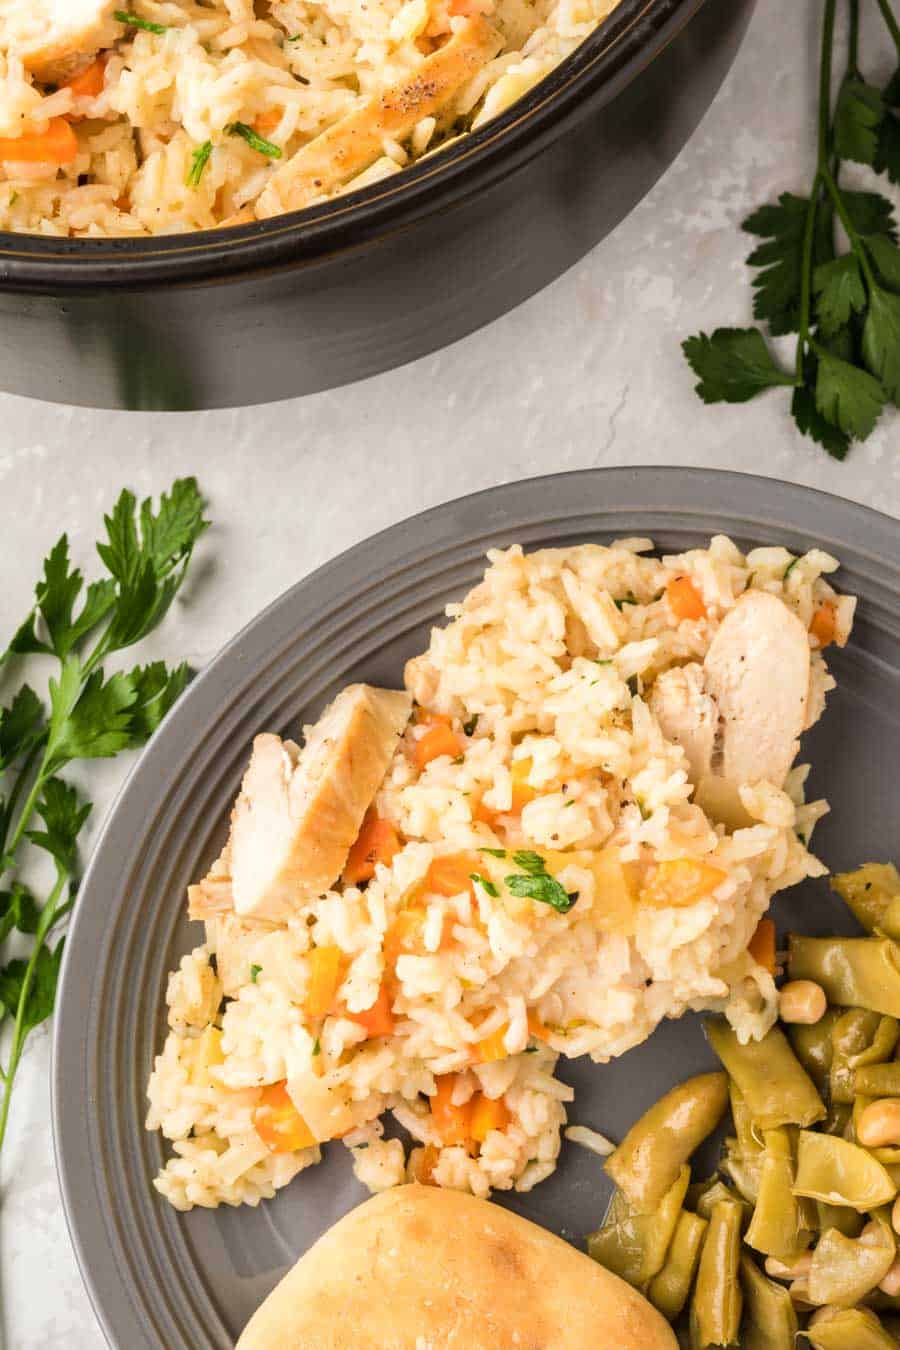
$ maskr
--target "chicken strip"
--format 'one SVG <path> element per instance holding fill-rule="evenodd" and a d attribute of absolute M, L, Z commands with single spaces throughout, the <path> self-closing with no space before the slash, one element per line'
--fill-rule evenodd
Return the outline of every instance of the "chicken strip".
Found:
<path fill-rule="evenodd" d="M 497 55 L 504 43 L 501 34 L 481 15 L 473 15 L 460 26 L 446 44 L 426 58 L 414 72 L 327 128 L 276 170 L 256 203 L 256 214 L 261 218 L 300 209 L 316 198 L 326 196 L 374 163 L 384 152 L 384 139 L 403 141 L 421 119 L 435 114 L 485 65 Z"/>
<path fill-rule="evenodd" d="M 20 58 L 26 68 L 40 81 L 60 83 L 104 48 L 111 47 L 122 34 L 124 26 L 114 19 L 116 0 L 0 0 L 0 48 L 8 50 Z"/>
<path fill-rule="evenodd" d="M 308 733 L 304 749 L 271 733 L 257 736 L 232 817 L 231 872 L 235 913 L 283 922 L 303 903 L 327 891 L 340 875 L 365 814 L 381 782 L 411 713 L 411 699 L 407 694 L 355 684 L 343 690 Z"/>
<path fill-rule="evenodd" d="M 688 760 L 690 781 L 696 786 L 710 770 L 719 722 L 719 710 L 714 700 L 705 688 L 703 667 L 695 662 L 683 667 L 673 667 L 661 673 L 653 685 L 650 696 L 650 707 L 666 739 L 681 746 Z"/>

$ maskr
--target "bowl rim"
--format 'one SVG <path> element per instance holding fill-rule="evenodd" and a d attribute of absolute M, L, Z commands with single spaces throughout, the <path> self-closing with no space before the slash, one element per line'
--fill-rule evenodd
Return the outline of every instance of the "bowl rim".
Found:
<path fill-rule="evenodd" d="M 520 168 L 590 110 L 607 104 L 651 64 L 707 0 L 621 0 L 582 44 L 504 113 L 389 179 L 301 210 L 230 228 L 136 238 L 75 239 L 0 231 L 0 291 L 53 292 L 184 284 L 242 276 L 277 266 L 320 266 L 345 253 L 405 229 L 429 215 L 458 204 Z"/>

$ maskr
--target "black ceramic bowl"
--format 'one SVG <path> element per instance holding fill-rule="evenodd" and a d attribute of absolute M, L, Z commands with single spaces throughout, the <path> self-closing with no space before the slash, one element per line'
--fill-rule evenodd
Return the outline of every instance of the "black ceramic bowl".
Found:
<path fill-rule="evenodd" d="M 0 233 L 0 387 L 18 394 L 74 404 L 131 408 L 191 409 L 252 404 L 321 390 L 385 370 L 445 345 L 506 311 L 557 277 L 619 222 L 672 162 L 711 102 L 733 60 L 756 0 L 623 0 L 610 17 L 574 54 L 501 117 L 393 179 L 302 212 L 228 230 L 142 239 L 72 240 Z"/>

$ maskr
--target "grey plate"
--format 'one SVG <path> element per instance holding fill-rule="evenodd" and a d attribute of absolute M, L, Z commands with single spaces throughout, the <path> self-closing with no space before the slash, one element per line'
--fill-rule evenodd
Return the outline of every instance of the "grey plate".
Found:
<path fill-rule="evenodd" d="M 280 1276 L 326 1227 L 363 1197 L 341 1145 L 329 1146 L 326 1160 L 260 1208 L 177 1214 L 156 1196 L 150 1183 L 163 1158 L 159 1137 L 143 1131 L 145 1081 L 164 1032 L 163 1003 L 166 974 L 202 931 L 184 919 L 183 891 L 215 855 L 252 737 L 260 728 L 294 729 L 350 679 L 398 685 L 405 659 L 422 649 L 446 602 L 461 597 L 481 572 L 486 548 L 518 542 L 529 548 L 648 533 L 666 550 L 680 550 L 724 531 L 744 545 L 780 542 L 796 553 L 815 543 L 843 558 L 838 584 L 862 600 L 852 645 L 830 657 L 840 687 L 804 749 L 814 765 L 811 794 L 827 794 L 834 810 L 816 835 L 816 850 L 834 868 L 885 855 L 900 837 L 895 781 L 900 760 L 900 546 L 897 523 L 868 509 L 775 480 L 697 470 L 642 468 L 586 471 L 504 486 L 439 507 L 360 544 L 288 591 L 235 639 L 192 686 L 140 759 L 103 831 L 82 890 L 64 964 L 54 1046 L 54 1136 L 65 1207 L 81 1268 L 104 1332 L 118 1350 L 224 1350 Z M 616 1135 L 667 1086 L 710 1061 L 695 1018 L 662 1026 L 646 1044 L 608 1067 L 567 1061 L 562 1072 L 578 1091 L 570 1117 Z M 529 1196 L 497 1199 L 575 1241 L 597 1223 L 608 1194 L 596 1157 L 569 1145 L 556 1174 Z M 814 931 L 835 930 L 848 922 L 822 882 L 799 888 L 777 902 L 779 924 Z"/>

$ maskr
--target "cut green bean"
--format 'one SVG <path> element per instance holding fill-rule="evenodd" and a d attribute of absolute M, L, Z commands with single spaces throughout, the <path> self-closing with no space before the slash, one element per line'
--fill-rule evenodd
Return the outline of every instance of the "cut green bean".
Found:
<path fill-rule="evenodd" d="M 714 1018 L 705 1023 L 705 1032 L 711 1046 L 736 1084 L 756 1125 L 764 1130 L 791 1123 L 806 1126 L 822 1119 L 826 1111 L 813 1082 L 802 1067 L 784 1034 L 775 1026 L 762 1040 L 742 1045 L 725 1019 Z"/>
<path fill-rule="evenodd" d="M 894 865 L 889 863 L 868 863 L 853 871 L 836 875 L 830 880 L 831 889 L 841 896 L 861 925 L 871 933 L 881 929 L 887 911 L 893 900 L 900 898 L 900 875 Z"/>
<path fill-rule="evenodd" d="M 699 1193 L 694 1194 L 694 1206 L 698 1214 L 708 1221 L 715 1205 L 723 1201 L 730 1201 L 737 1204 L 741 1207 L 743 1216 L 749 1219 L 751 1207 L 743 1203 L 737 1193 L 730 1188 L 719 1178 L 714 1178 L 711 1182 L 705 1183 Z"/>
<path fill-rule="evenodd" d="M 677 1227 L 690 1178 L 690 1168 L 683 1165 L 675 1182 L 652 1214 L 637 1213 L 622 1191 L 616 1190 L 603 1226 L 587 1238 L 587 1253 L 599 1263 L 637 1288 L 643 1289 L 664 1266 L 669 1247 Z"/>
<path fill-rule="evenodd" d="M 896 1350 L 896 1343 L 882 1325 L 876 1314 L 867 1309 L 838 1310 L 834 1309 L 823 1309 L 807 1327 L 805 1335 L 815 1350 Z"/>
<path fill-rule="evenodd" d="M 842 1006 L 868 1009 L 892 1017 L 900 1017 L 900 947 L 889 938 L 822 938 L 793 935 L 789 940 L 788 970 L 790 979 L 809 979 L 821 985 L 830 1003 Z"/>
<path fill-rule="evenodd" d="M 687 1301 L 697 1268 L 704 1236 L 707 1228 L 707 1221 L 687 1210 L 682 1209 L 662 1268 L 650 1283 L 648 1294 L 650 1300 L 669 1321 L 674 1321 L 681 1313 Z"/>
<path fill-rule="evenodd" d="M 787 1289 L 767 1278 L 759 1269 L 754 1261 L 745 1253 L 740 1259 L 740 1275 L 744 1301 L 744 1319 L 740 1334 L 741 1350 L 794 1350 L 798 1327 L 797 1315 Z"/>
<path fill-rule="evenodd" d="M 759 1195 L 745 1239 L 748 1245 L 767 1256 L 789 1263 L 807 1250 L 813 1237 L 808 1206 L 793 1194 L 794 1176 L 794 1162 L 788 1129 L 782 1128 L 765 1132 L 765 1147 L 760 1176 Z"/>
<path fill-rule="evenodd" d="M 854 1075 L 854 1090 L 857 1095 L 873 1098 L 886 1097 L 900 1097 L 900 1062 L 893 1061 L 888 1063 L 878 1063 L 866 1065 L 856 1069 Z"/>
<path fill-rule="evenodd" d="M 742 1149 L 738 1138 L 727 1138 L 724 1144 L 724 1151 L 720 1166 L 729 1178 L 742 1198 L 750 1205 L 756 1205 L 758 1201 L 764 1154 L 762 1149 L 747 1152 Z"/>
<path fill-rule="evenodd" d="M 852 1104 L 855 1096 L 854 1077 L 858 1058 L 870 1049 L 876 1040 L 882 1019 L 878 1013 L 866 1009 L 852 1008 L 843 1013 L 835 1023 L 832 1032 L 833 1053 L 829 1079 L 829 1095 L 832 1103 Z"/>
<path fill-rule="evenodd" d="M 678 1178 L 681 1169 L 702 1141 L 715 1129 L 725 1112 L 728 1101 L 728 1080 L 724 1073 L 710 1073 L 689 1079 L 666 1094 L 632 1126 L 621 1143 L 605 1162 L 605 1169 L 636 1211 L 646 1213 L 654 1211 Z"/>
<path fill-rule="evenodd" d="M 827 1089 L 832 1059 L 832 1031 L 835 1023 L 841 1015 L 840 1010 L 832 1008 L 827 1010 L 823 1017 L 814 1025 L 792 1024 L 786 1030 L 793 1049 L 802 1065 L 821 1093 Z"/>
<path fill-rule="evenodd" d="M 742 1216 L 740 1204 L 730 1200 L 721 1200 L 713 1206 L 708 1228 L 704 1239 L 691 1306 L 691 1321 L 692 1337 L 700 1346 L 727 1346 L 737 1342 L 743 1301 L 739 1276 Z"/>
<path fill-rule="evenodd" d="M 853 1239 L 846 1237 L 836 1229 L 830 1229 L 823 1233 L 813 1253 L 808 1280 L 809 1300 L 815 1304 L 851 1308 L 879 1285 L 894 1261 L 896 1250 L 893 1239 L 883 1226 L 879 1226 L 879 1240 Z"/>
<path fill-rule="evenodd" d="M 854 1238 L 858 1237 L 865 1223 L 865 1218 L 861 1213 L 847 1206 L 833 1205 L 818 1199 L 815 1203 L 816 1209 L 816 1228 L 820 1233 L 830 1228 L 834 1228 L 848 1238 Z"/>
<path fill-rule="evenodd" d="M 897 1192 L 896 1186 L 883 1166 L 866 1149 L 832 1135 L 801 1131 L 798 1142 L 796 1176 L 794 1194 L 866 1212 L 893 1200 Z"/>

